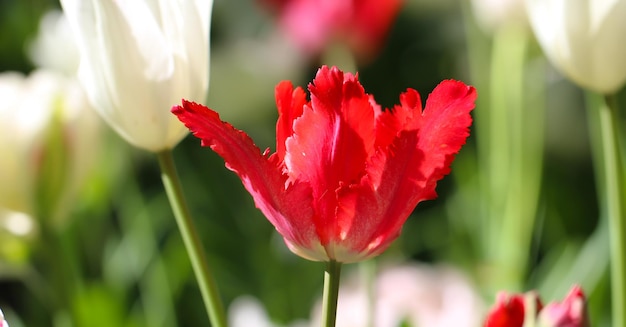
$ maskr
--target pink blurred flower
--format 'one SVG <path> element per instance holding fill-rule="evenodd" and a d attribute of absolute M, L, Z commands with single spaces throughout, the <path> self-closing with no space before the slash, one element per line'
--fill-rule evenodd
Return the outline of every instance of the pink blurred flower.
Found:
<path fill-rule="evenodd" d="M 278 15 L 278 23 L 285 34 L 304 52 L 313 55 L 320 54 L 328 44 L 336 39 L 347 44 L 360 59 L 370 58 L 378 52 L 395 20 L 402 4 L 402 0 L 261 0 L 261 2 L 275 11 Z"/>
<path fill-rule="evenodd" d="M 586 299 L 580 287 L 574 286 L 566 297 L 562 302 L 552 302 L 548 304 L 541 311 L 539 316 L 540 327 L 588 327 L 589 325 L 588 318 L 586 312 Z"/>

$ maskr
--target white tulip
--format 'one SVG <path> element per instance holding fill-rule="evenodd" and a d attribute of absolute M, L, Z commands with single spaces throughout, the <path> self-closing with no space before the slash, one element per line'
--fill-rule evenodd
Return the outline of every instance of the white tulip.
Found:
<path fill-rule="evenodd" d="M 180 103 L 182 98 L 201 103 L 205 102 L 208 89 L 209 41 L 209 29 L 212 0 L 143 0 L 139 1 L 107 0 L 62 0 L 62 5 L 76 38 L 81 58 L 79 77 L 93 105 L 109 125 L 132 145 L 154 152 L 172 148 L 187 134 L 187 130 L 170 111 L 172 106 Z"/>
<path fill-rule="evenodd" d="M 562 72 L 573 81 L 582 87 L 605 94 L 614 92 L 621 88 L 626 80 L 626 0 L 526 0 L 527 11 L 535 34 L 548 59 Z"/>

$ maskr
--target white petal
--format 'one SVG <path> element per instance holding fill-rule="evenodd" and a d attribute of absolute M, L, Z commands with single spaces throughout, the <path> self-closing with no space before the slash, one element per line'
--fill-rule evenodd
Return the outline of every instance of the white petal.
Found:
<path fill-rule="evenodd" d="M 610 93 L 619 89 L 626 80 L 626 65 L 623 59 L 626 55 L 626 43 L 623 39 L 623 34 L 626 29 L 626 1 L 622 0 L 526 0 L 527 9 L 534 32 L 546 55 L 555 66 L 576 83 L 583 87 L 602 93 Z"/>
<path fill-rule="evenodd" d="M 80 77 L 93 104 L 108 123 L 123 137 L 132 144 L 151 151 L 158 151 L 175 146 L 188 132 L 170 111 L 172 106 L 180 103 L 183 98 L 197 102 L 205 102 L 208 86 L 209 24 L 212 0 L 181 1 L 149 0 L 135 1 L 64 0 L 62 3 L 75 33 L 78 37 L 82 58 Z"/>

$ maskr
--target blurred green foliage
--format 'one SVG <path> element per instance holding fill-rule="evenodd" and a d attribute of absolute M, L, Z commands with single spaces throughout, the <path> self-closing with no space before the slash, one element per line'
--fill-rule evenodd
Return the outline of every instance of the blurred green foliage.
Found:
<path fill-rule="evenodd" d="M 69 326 L 64 322 L 73 320 L 80 326 L 202 326 L 208 323 L 188 260 L 163 190 L 156 160 L 152 155 L 131 148 L 110 131 L 100 172 L 95 176 L 73 210 L 71 224 L 57 233 L 42 233 L 32 244 L 30 263 L 12 274 L 0 263 L 0 305 L 13 326 Z M 285 323 L 310 316 L 311 308 L 321 292 L 323 264 L 306 261 L 290 253 L 272 227 L 258 210 L 236 176 L 225 168 L 222 160 L 208 149 L 201 148 L 197 139 L 188 136 L 174 151 L 180 176 L 226 305 L 239 295 L 250 294 L 262 300 L 274 321 Z M 529 252 L 528 270 L 523 272 L 525 289 L 540 287 L 552 296 L 563 296 L 562 285 L 545 285 L 544 281 L 565 282 L 583 282 L 572 268 L 580 257 L 581 249 L 598 225 L 598 204 L 582 93 L 555 73 L 538 55 L 535 47 L 535 64 L 549 76 L 546 94 L 544 160 L 536 222 Z M 367 91 L 385 108 L 397 103 L 399 94 L 408 87 L 416 88 L 424 98 L 442 79 L 453 78 L 473 83 L 468 56 L 467 18 L 459 1 L 407 1 L 392 30 L 387 44 L 375 61 L 359 70 L 360 78 Z M 463 268 L 480 285 L 486 265 L 475 230 L 480 228 L 479 191 L 476 184 L 478 134 L 474 127 L 469 141 L 453 166 L 453 174 L 438 184 L 438 200 L 420 204 L 405 226 L 401 237 L 379 260 L 414 260 L 434 263 L 447 262 Z M 276 114 L 272 99 L 275 80 L 256 84 L 257 89 L 233 88 L 225 92 L 219 85 L 238 85 L 239 74 L 214 73 L 211 77 L 209 104 L 237 127 L 249 133 L 261 148 L 272 147 Z M 50 0 L 0 0 L 0 71 L 15 70 L 27 73 L 34 68 L 24 54 L 25 44 L 36 32 L 39 19 L 44 12 L 60 5 Z M 215 0 L 212 31 L 212 51 L 215 58 L 236 43 L 253 40 L 272 27 L 269 15 L 258 8 L 252 0 Z M 599 267 L 599 279 L 592 291 L 592 317 L 597 323 L 605 320 L 608 287 L 605 268 Z M 600 239 L 581 265 L 592 265 L 605 249 Z M 304 86 L 312 77 L 317 67 L 311 64 L 294 84 Z M 249 65 L 266 65 L 262 58 L 251 53 Z M 490 39 L 483 34 L 481 46 L 491 47 Z M 493 294 L 485 294 L 486 303 L 491 303 Z M 60 315 L 61 306 L 73 309 Z M 58 294 L 60 284 L 68 294 Z"/>

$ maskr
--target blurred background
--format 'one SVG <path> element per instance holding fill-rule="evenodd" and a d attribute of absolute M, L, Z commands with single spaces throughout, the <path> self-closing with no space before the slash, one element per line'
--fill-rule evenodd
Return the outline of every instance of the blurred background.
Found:
<path fill-rule="evenodd" d="M 609 290 L 607 228 L 598 202 L 591 146 L 593 139 L 585 107 L 599 98 L 587 95 L 556 72 L 544 58 L 528 26 L 519 1 L 404 0 L 383 42 L 366 56 L 351 61 L 340 41 L 317 54 L 304 53 L 281 30 L 275 13 L 266 2 L 250 0 L 215 0 L 211 28 L 211 73 L 208 106 L 219 112 L 224 120 L 247 132 L 261 149 L 275 147 L 275 121 L 274 86 L 283 79 L 305 87 L 322 63 L 358 72 L 362 85 L 384 107 L 392 107 L 407 87 L 418 89 L 423 101 L 440 80 L 454 78 L 476 86 L 479 95 L 470 138 L 454 163 L 451 174 L 438 183 L 438 199 L 420 204 L 408 220 L 399 239 L 373 263 L 345 265 L 338 326 L 366 326 L 342 317 L 342 311 L 364 316 L 368 286 L 378 292 L 376 319 L 395 321 L 399 326 L 479 326 L 498 289 L 516 292 L 537 289 L 545 302 L 562 298 L 573 283 L 581 284 L 588 296 L 593 326 L 608 326 Z M 130 147 L 96 117 L 81 118 L 51 108 L 38 130 L 22 122 L 34 120 L 37 113 L 26 113 L 16 120 L 16 112 L 34 106 L 31 100 L 52 97 L 52 103 L 70 106 L 69 93 L 27 93 L 36 88 L 32 79 L 43 70 L 64 66 L 63 81 L 49 81 L 50 88 L 62 88 L 75 71 L 77 56 L 63 38 L 64 28 L 56 23 L 61 5 L 54 0 L 0 0 L 0 72 L 18 72 L 29 90 L 0 93 L 10 100 L 0 121 L 0 194 L 7 204 L 0 203 L 0 305 L 10 326 L 209 326 L 195 279 L 166 197 L 154 155 Z M 278 234 L 258 210 L 238 178 L 224 167 L 223 160 L 190 135 L 173 151 L 183 185 L 233 326 L 307 326 L 315 321 L 323 280 L 323 263 L 305 261 L 289 252 Z M 35 210 L 15 205 L 18 191 L 29 200 L 44 203 Z"/>

